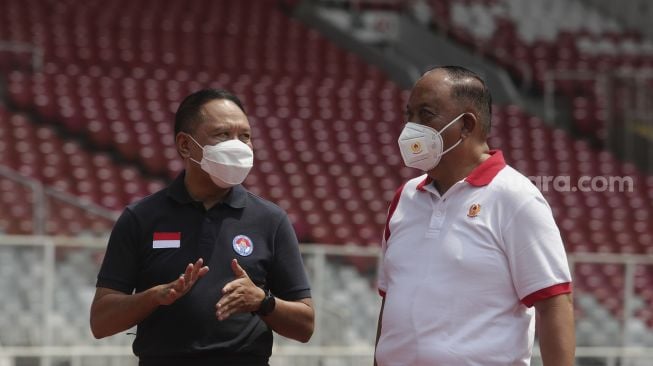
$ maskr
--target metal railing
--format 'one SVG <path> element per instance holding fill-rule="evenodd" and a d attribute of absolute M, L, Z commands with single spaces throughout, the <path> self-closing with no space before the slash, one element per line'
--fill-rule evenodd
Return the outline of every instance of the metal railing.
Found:
<path fill-rule="evenodd" d="M 63 191 L 44 185 L 40 181 L 29 178 L 11 169 L 4 166 L 0 166 L 0 176 L 8 179 L 31 190 L 33 199 L 32 208 L 33 233 L 37 235 L 42 235 L 46 234 L 47 221 L 49 205 L 49 199 L 54 199 L 83 210 L 88 213 L 108 220 L 115 221 L 118 217 L 120 213 L 108 209 L 88 200 L 86 200 Z"/>
<path fill-rule="evenodd" d="M 40 71 L 43 66 L 43 61 L 44 57 L 43 50 L 39 47 L 29 43 L 10 41 L 0 41 L 0 51 L 10 52 L 17 53 L 31 53 L 31 66 L 33 71 Z"/>
<path fill-rule="evenodd" d="M 567 115 L 558 112 L 565 111 L 556 101 L 559 97 L 556 83 L 560 81 L 569 81 L 573 82 L 586 81 L 595 82 L 592 92 L 597 100 L 597 106 L 602 109 L 604 117 L 600 119 L 593 117 L 592 122 L 596 124 L 597 132 L 602 129 L 606 132 L 594 136 L 604 142 L 607 147 L 626 159 L 634 162 L 648 172 L 653 172 L 653 92 L 651 86 L 653 82 L 653 69 L 647 68 L 635 69 L 623 68 L 599 73 L 592 71 L 564 70 L 549 70 L 544 73 L 544 112 L 546 120 L 559 122 L 560 118 Z M 587 113 L 595 113 L 595 110 L 588 110 Z M 645 144 L 636 140 L 646 141 Z"/>

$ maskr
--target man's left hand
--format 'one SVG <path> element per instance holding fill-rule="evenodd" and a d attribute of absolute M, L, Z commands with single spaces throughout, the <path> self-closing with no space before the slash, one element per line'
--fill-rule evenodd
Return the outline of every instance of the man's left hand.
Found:
<path fill-rule="evenodd" d="M 223 296 L 216 305 L 216 317 L 221 321 L 226 319 L 232 315 L 237 313 L 254 312 L 258 310 L 265 296 L 264 290 L 256 286 L 251 280 L 244 269 L 238 264 L 237 259 L 233 259 L 231 263 L 231 267 L 236 279 L 230 282 L 222 288 L 222 292 Z"/>

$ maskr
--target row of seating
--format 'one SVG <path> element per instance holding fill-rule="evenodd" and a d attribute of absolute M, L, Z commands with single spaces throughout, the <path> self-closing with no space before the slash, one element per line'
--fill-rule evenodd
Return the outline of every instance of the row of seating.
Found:
<path fill-rule="evenodd" d="M 283 14 L 270 3 L 201 0 L 188 11 L 178 11 L 178 1 L 157 1 L 155 16 L 147 12 L 154 3 L 118 1 L 106 7 L 102 1 L 30 3 L 8 0 L 7 25 L 0 26 L 1 37 L 36 43 L 45 49 L 45 67 L 37 73 L 21 70 L 7 74 L 8 97 L 13 108 L 32 110 L 48 125 L 88 142 L 88 149 L 59 137 L 54 128 L 41 126 L 22 115 L 10 113 L 1 119 L 12 133 L 2 136 L 6 160 L 13 169 L 114 210 L 160 187 L 181 169 L 172 140 L 172 115 L 180 100 L 190 91 L 206 86 L 226 87 L 243 98 L 253 126 L 256 164 L 245 184 L 251 191 L 274 201 L 288 211 L 302 241 L 344 244 L 379 245 L 388 201 L 402 181 L 421 173 L 404 167 L 395 142 L 404 121 L 401 114 L 407 95 L 378 70 L 332 44 L 314 31 Z M 599 152 L 514 106 L 495 106 L 491 147 L 503 149 L 509 163 L 533 178 L 569 176 L 569 189 L 541 186 L 558 220 L 563 237 L 571 252 L 653 253 L 653 229 L 649 226 L 652 211 L 653 181 L 628 164 L 621 163 L 607 152 Z M 589 192 L 576 185 L 580 177 L 623 177 L 632 179 L 632 191 L 615 192 L 602 185 Z M 642 275 L 645 285 L 653 284 L 653 275 Z M 69 213 L 62 221 L 73 222 L 80 219 Z M 54 32 L 43 32 L 43 25 L 51 26 Z M 128 161 L 138 169 L 115 161 Z M 70 20 L 93 18 L 96 22 Z M 21 218 L 29 224 L 28 213 Z M 580 289 L 595 291 L 589 285 Z M 111 28 L 111 35 L 100 32 Z"/>
<path fill-rule="evenodd" d="M 76 196 L 81 202 L 86 201 L 98 204 L 110 210 L 120 210 L 127 203 L 145 196 L 161 188 L 164 183 L 159 179 L 144 178 L 135 166 L 122 166 L 114 161 L 112 157 L 107 154 L 90 151 L 77 142 L 65 139 L 51 126 L 38 125 L 25 114 L 13 113 L 0 105 L 0 159 L 4 166 L 56 190 Z M 8 209 L 0 211 L 0 230 L 10 234 L 32 234 L 36 229 L 34 204 L 43 204 L 35 195 L 32 187 L 22 185 L 8 178 L 1 178 L 0 183 L 0 204 Z M 44 204 L 48 211 L 45 233 L 62 235 L 67 234 L 105 234 L 112 224 L 111 220 L 86 212 L 79 207 L 71 205 L 53 195 L 46 195 Z"/>
<path fill-rule="evenodd" d="M 116 79 L 83 75 L 68 76 L 53 70 L 52 73 L 31 74 L 17 71 L 10 73 L 8 80 L 8 90 L 13 102 L 20 108 L 36 110 L 45 120 L 60 123 L 70 132 L 86 136 L 92 143 L 101 148 L 115 148 L 122 156 L 131 161 L 139 161 L 153 174 L 173 176 L 180 170 L 173 134 L 173 113 L 183 96 L 204 85 L 198 81 L 139 79 L 130 78 Z M 331 79 L 311 78 L 291 84 L 282 77 L 269 77 L 263 81 L 254 81 L 247 75 L 230 78 L 226 72 L 216 77 L 223 82 L 209 82 L 203 86 L 230 87 L 237 92 L 249 110 L 252 123 L 256 124 L 258 120 L 273 122 L 273 118 L 285 118 L 296 116 L 306 119 L 328 119 L 336 117 L 351 121 L 364 120 L 364 124 L 377 120 L 388 122 L 402 121 L 396 111 L 401 109 L 402 92 L 394 85 L 370 80 L 362 82 L 353 81 L 337 88 Z M 309 125 L 303 122 L 296 127 L 306 129 Z M 265 84 L 276 85 L 275 90 L 267 89 Z M 366 142 L 375 143 L 368 135 Z M 161 90 L 170 90 L 166 95 Z"/>
<path fill-rule="evenodd" d="M 594 108 L 582 108 L 574 101 L 572 117 L 578 132 L 604 142 L 609 133 L 606 129 L 608 115 L 604 112 L 607 108 L 616 109 L 629 105 L 634 96 L 614 93 L 612 99 L 605 97 L 615 88 L 610 72 L 617 70 L 626 73 L 653 69 L 653 41 L 647 39 L 635 30 L 625 28 L 615 20 L 580 1 L 555 0 L 546 2 L 511 0 L 482 1 L 430 0 L 434 24 L 448 33 L 454 39 L 473 48 L 496 62 L 508 71 L 526 88 L 530 87 L 542 93 L 548 80 L 552 80 L 557 93 L 572 99 L 580 96 Z M 604 73 L 604 78 L 597 78 L 597 73 Z M 641 76 L 650 82 L 651 76 Z"/>

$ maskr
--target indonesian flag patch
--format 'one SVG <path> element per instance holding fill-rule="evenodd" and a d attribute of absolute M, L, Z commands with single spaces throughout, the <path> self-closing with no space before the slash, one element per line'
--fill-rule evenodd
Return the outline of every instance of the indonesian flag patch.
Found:
<path fill-rule="evenodd" d="M 153 242 L 152 247 L 153 249 L 172 248 L 180 248 L 181 232 L 155 232 L 153 235 Z"/>

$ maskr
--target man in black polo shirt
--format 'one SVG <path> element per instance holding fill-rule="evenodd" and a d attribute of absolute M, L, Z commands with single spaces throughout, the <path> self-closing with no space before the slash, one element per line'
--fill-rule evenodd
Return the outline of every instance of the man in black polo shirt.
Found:
<path fill-rule="evenodd" d="M 102 338 L 138 326 L 133 348 L 142 365 L 267 365 L 272 346 L 272 332 L 306 343 L 313 333 L 314 313 L 309 286 L 294 232 L 285 212 L 277 206 L 250 193 L 240 185 L 252 167 L 253 157 L 250 126 L 241 103 L 236 96 L 223 90 L 206 89 L 188 96 L 180 105 L 175 118 L 176 146 L 185 164 L 185 169 L 170 186 L 127 207 L 114 226 L 98 278 L 96 294 L 91 307 L 91 329 L 96 338 Z"/>

